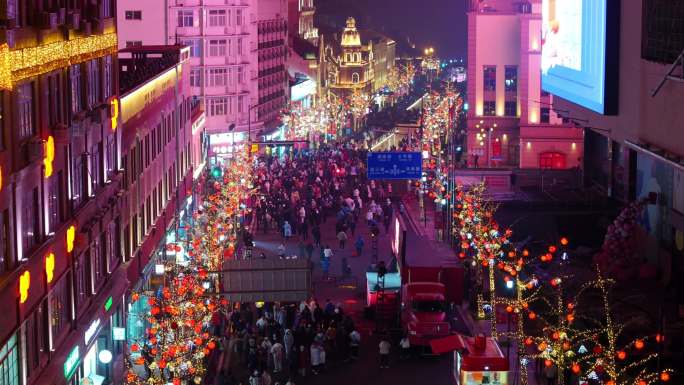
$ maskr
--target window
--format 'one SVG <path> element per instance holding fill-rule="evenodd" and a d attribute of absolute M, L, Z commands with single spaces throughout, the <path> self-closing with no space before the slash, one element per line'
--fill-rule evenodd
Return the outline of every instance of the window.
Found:
<path fill-rule="evenodd" d="M 208 70 L 208 86 L 226 86 L 226 80 L 227 68 L 212 68 Z"/>
<path fill-rule="evenodd" d="M 517 102 L 515 101 L 505 101 L 504 110 L 504 115 L 513 117 L 517 116 Z"/>
<path fill-rule="evenodd" d="M 142 18 L 142 14 L 140 10 L 129 10 L 125 11 L 125 19 L 128 20 L 141 20 Z"/>
<path fill-rule="evenodd" d="M 20 139 L 27 139 L 35 134 L 33 111 L 33 91 L 32 82 L 28 82 L 18 86 L 18 101 L 19 123 L 20 124 L 19 131 L 19 135 Z"/>
<path fill-rule="evenodd" d="M 106 158 L 106 163 L 107 181 L 113 175 L 117 167 L 117 156 L 116 135 L 111 135 L 107 137 L 106 154 L 105 153 Z"/>
<path fill-rule="evenodd" d="M 238 113 L 242 113 L 244 109 L 244 96 L 238 96 L 237 101 L 237 111 Z"/>
<path fill-rule="evenodd" d="M 495 116 L 496 105 L 495 101 L 486 101 L 484 102 L 483 115 L 486 116 Z"/>
<path fill-rule="evenodd" d="M 112 17 L 112 0 L 102 0 L 101 3 L 102 10 L 102 14 L 103 18 L 108 18 Z"/>
<path fill-rule="evenodd" d="M 142 46 L 142 41 L 126 41 L 126 48 L 141 46 Z"/>
<path fill-rule="evenodd" d="M 210 40 L 209 43 L 209 56 L 213 57 L 220 56 L 226 56 L 227 51 L 226 50 L 226 42 L 225 38 L 220 40 Z"/>
<path fill-rule="evenodd" d="M 89 60 L 86 64 L 88 79 L 88 93 L 87 97 L 88 101 L 88 105 L 91 107 L 96 106 L 100 101 L 100 75 L 99 62 L 98 58 L 90 61 Z"/>
<path fill-rule="evenodd" d="M 670 64 L 674 62 L 684 47 L 684 5 L 681 1 L 663 0 L 644 0 L 643 4 L 641 57 L 647 60 L 662 63 Z"/>
<path fill-rule="evenodd" d="M 63 97 L 62 92 L 61 77 L 59 73 L 57 73 L 47 77 L 48 85 L 49 102 L 47 103 L 48 109 L 48 117 L 50 126 L 54 126 L 59 123 L 63 122 L 62 115 Z"/>
<path fill-rule="evenodd" d="M 67 273 L 56 283 L 48 295 L 49 299 L 49 325 L 51 329 L 52 342 L 51 346 L 57 346 L 56 341 L 69 324 L 70 317 L 69 286 L 70 274 Z"/>
<path fill-rule="evenodd" d="M 183 40 L 181 44 L 189 46 L 191 47 L 191 56 L 194 57 L 200 57 L 202 53 L 202 47 L 201 40 L 197 39 L 192 39 L 188 40 Z"/>
<path fill-rule="evenodd" d="M 0 348 L 0 384 L 7 385 L 19 385 L 21 384 L 19 376 L 19 347 L 17 343 L 17 334 L 12 334 L 6 344 Z"/>
<path fill-rule="evenodd" d="M 104 233 L 101 233 L 100 236 L 96 237 L 91 245 L 89 253 L 91 258 L 90 263 L 92 267 L 93 291 L 94 295 L 100 287 L 104 284 L 104 279 L 107 272 L 107 267 L 105 259 L 105 252 L 103 249 L 105 246 L 104 237 Z"/>
<path fill-rule="evenodd" d="M 76 260 L 74 266 L 75 281 L 74 282 L 75 305 L 79 312 L 85 309 L 86 301 L 89 296 L 90 292 L 88 288 L 89 287 L 88 268 L 86 256 L 86 253 L 82 253 Z"/>
<path fill-rule="evenodd" d="M 485 91 L 496 91 L 496 66 L 484 66 L 483 73 L 483 83 Z"/>
<path fill-rule="evenodd" d="M 39 364 L 40 353 L 48 350 L 45 331 L 46 327 L 47 302 L 43 301 L 32 314 L 28 316 L 21 329 L 22 333 L 22 344 L 25 348 L 27 377 L 31 376 L 34 370 L 38 368 Z"/>
<path fill-rule="evenodd" d="M 517 66 L 505 66 L 505 92 L 517 92 Z"/>
<path fill-rule="evenodd" d="M 242 55 L 243 47 L 243 40 L 242 38 L 238 38 L 237 41 L 237 53 L 238 55 Z"/>
<path fill-rule="evenodd" d="M 359 73 L 354 72 L 352 75 L 352 83 L 359 83 Z"/>
<path fill-rule="evenodd" d="M 540 110 L 540 123 L 546 124 L 550 123 L 550 108 L 548 107 L 542 107 Z"/>
<path fill-rule="evenodd" d="M 102 170 L 101 147 L 101 142 L 91 147 L 89 158 L 90 156 L 89 163 L 90 165 L 89 174 L 91 182 L 91 188 L 90 193 L 93 194 L 98 190 L 101 185 L 102 181 Z"/>
<path fill-rule="evenodd" d="M 22 243 L 23 249 L 22 249 L 24 258 L 27 258 L 30 250 L 37 244 L 39 234 L 38 219 L 39 215 L 38 208 L 38 188 L 34 188 L 32 192 L 23 196 L 22 205 Z"/>
<path fill-rule="evenodd" d="M 209 116 L 227 115 L 227 98 L 213 98 L 209 100 Z"/>
<path fill-rule="evenodd" d="M 212 27 L 221 27 L 226 25 L 226 10 L 210 10 L 209 13 L 209 26 Z"/>
<path fill-rule="evenodd" d="M 74 207 L 79 206 L 82 201 L 83 197 L 83 160 L 81 154 L 77 154 L 72 157 L 71 180 L 71 197 Z"/>
<path fill-rule="evenodd" d="M 49 229 L 50 233 L 54 233 L 63 220 L 63 213 L 62 198 L 63 194 L 62 190 L 63 176 L 63 171 L 59 171 L 57 175 L 53 175 L 49 180 L 48 202 L 49 216 Z"/>
<path fill-rule="evenodd" d="M 70 75 L 71 95 L 71 109 L 72 113 L 79 113 L 82 109 L 82 94 L 81 83 L 82 85 L 81 76 L 81 69 L 79 63 L 74 65 L 70 66 L 69 71 Z"/>
<path fill-rule="evenodd" d="M 112 95 L 113 83 L 112 73 L 113 71 L 112 56 L 108 55 L 103 57 L 103 73 L 104 73 L 102 90 L 103 88 L 103 98 L 107 98 Z"/>
<path fill-rule="evenodd" d="M 244 72 L 242 67 L 237 67 L 237 78 L 238 84 L 244 84 Z"/>
<path fill-rule="evenodd" d="M 9 211 L 10 210 L 6 209 L 0 213 L 0 274 L 12 270 L 14 266 L 14 262 L 9 246 L 10 235 L 9 234 Z"/>
<path fill-rule="evenodd" d="M 106 236 L 107 236 L 107 250 L 105 253 L 105 257 L 107 258 L 106 265 L 107 272 L 111 272 L 118 264 L 120 260 L 119 235 L 119 219 L 117 219 L 109 223 Z"/>
<path fill-rule="evenodd" d="M 194 87 L 200 87 L 201 85 L 201 73 L 200 69 L 196 68 L 192 68 L 190 72 L 190 85 Z"/>
<path fill-rule="evenodd" d="M 194 24 L 193 15 L 193 11 L 191 10 L 179 10 L 178 13 L 178 27 L 192 27 Z"/>
<path fill-rule="evenodd" d="M 566 168 L 566 155 L 561 153 L 555 152 L 544 152 L 539 155 L 539 167 L 543 169 L 562 169 Z"/>
<path fill-rule="evenodd" d="M 236 24 L 237 26 L 241 26 L 242 24 L 242 11 L 243 10 L 240 9 L 236 10 Z"/>

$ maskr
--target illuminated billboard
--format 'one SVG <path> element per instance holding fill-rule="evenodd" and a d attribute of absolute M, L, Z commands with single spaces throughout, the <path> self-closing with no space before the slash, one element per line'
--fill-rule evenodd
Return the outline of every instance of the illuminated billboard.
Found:
<path fill-rule="evenodd" d="M 602 114 L 615 114 L 617 107 L 617 85 L 618 71 L 617 67 L 618 21 L 619 12 L 617 0 L 542 0 L 542 56 L 541 60 L 542 80 L 542 89 L 577 104 Z"/>

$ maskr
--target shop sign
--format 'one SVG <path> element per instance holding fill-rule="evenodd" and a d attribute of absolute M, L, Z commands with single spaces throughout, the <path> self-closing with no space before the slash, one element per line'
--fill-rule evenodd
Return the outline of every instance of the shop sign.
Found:
<path fill-rule="evenodd" d="M 88 345 L 97 332 L 101 322 L 99 318 L 94 321 L 93 321 L 85 332 L 84 335 L 85 344 Z"/>
<path fill-rule="evenodd" d="M 79 347 L 75 346 L 68 356 L 64 364 L 64 375 L 66 379 L 70 378 L 74 371 L 77 367 L 79 362 Z"/>
<path fill-rule="evenodd" d="M 112 339 L 115 341 L 124 341 L 125 339 L 125 328 L 121 327 L 113 327 L 112 330 Z"/>
<path fill-rule="evenodd" d="M 113 303 L 113 297 L 111 296 L 109 296 L 106 301 L 104 305 L 104 309 L 106 312 L 109 311 Z"/>

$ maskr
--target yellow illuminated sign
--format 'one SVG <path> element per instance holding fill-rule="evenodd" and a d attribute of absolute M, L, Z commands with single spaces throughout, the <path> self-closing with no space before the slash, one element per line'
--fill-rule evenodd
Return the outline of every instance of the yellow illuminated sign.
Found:
<path fill-rule="evenodd" d="M 67 252 L 72 252 L 74 248 L 75 234 L 76 229 L 74 225 L 72 225 L 67 229 L 66 236 L 66 244 Z"/>
<path fill-rule="evenodd" d="M 55 155 L 55 145 L 53 136 L 49 136 L 46 141 L 44 146 L 45 146 L 44 162 L 45 172 L 45 179 L 51 176 L 53 172 L 53 163 Z"/>
<path fill-rule="evenodd" d="M 19 285 L 20 302 L 21 304 L 25 303 L 28 298 L 28 293 L 30 286 L 30 272 L 27 270 L 20 276 Z"/>
<path fill-rule="evenodd" d="M 257 144 L 252 144 L 251 147 L 251 152 L 253 153 L 257 153 L 259 150 L 259 145 Z"/>
<path fill-rule="evenodd" d="M 55 264 L 55 255 L 53 252 L 49 252 L 45 257 L 45 265 L 46 279 L 47 283 L 50 283 L 53 279 Z"/>
<path fill-rule="evenodd" d="M 118 99 L 114 98 L 110 103 L 111 109 L 111 121 L 112 131 L 116 131 L 118 125 L 119 107 L 119 103 Z"/>

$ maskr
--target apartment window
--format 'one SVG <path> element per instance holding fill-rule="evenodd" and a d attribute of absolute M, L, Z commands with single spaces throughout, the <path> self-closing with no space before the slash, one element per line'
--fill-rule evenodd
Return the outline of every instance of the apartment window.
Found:
<path fill-rule="evenodd" d="M 22 333 L 22 341 L 25 348 L 27 377 L 32 375 L 34 370 L 38 369 L 39 363 L 40 353 L 48 350 L 46 335 L 45 333 L 46 329 L 47 302 L 43 301 L 32 314 L 28 316 L 21 329 Z"/>
<path fill-rule="evenodd" d="M 117 221 L 112 221 L 108 226 L 107 235 L 107 250 L 104 256 L 107 258 L 106 265 L 107 272 L 111 272 L 118 264 L 120 260 L 119 235 L 119 219 L 115 220 Z"/>
<path fill-rule="evenodd" d="M 201 70 L 197 68 L 193 68 L 190 72 L 190 85 L 196 87 L 200 87 L 201 85 Z"/>
<path fill-rule="evenodd" d="M 19 356 L 20 352 L 16 334 L 12 334 L 7 342 L 0 349 L 0 384 L 7 385 L 20 385 L 19 368 L 20 361 Z"/>
<path fill-rule="evenodd" d="M 108 55 L 103 57 L 103 71 L 104 75 L 103 80 L 103 98 L 109 98 L 112 94 L 113 84 L 113 80 L 112 76 L 113 68 L 112 55 Z"/>
<path fill-rule="evenodd" d="M 32 192 L 23 196 L 22 207 L 22 242 L 24 258 L 27 258 L 29 251 L 37 244 L 38 238 L 38 219 L 39 215 L 38 208 L 38 189 L 34 188 Z"/>
<path fill-rule="evenodd" d="M 209 26 L 212 27 L 221 27 L 226 25 L 226 10 L 210 10 L 209 13 Z"/>
<path fill-rule="evenodd" d="M 76 260 L 74 267 L 75 280 L 74 284 L 75 288 L 75 298 L 76 306 L 79 312 L 85 309 L 86 301 L 90 293 L 89 288 L 88 266 L 87 263 L 86 253 L 82 253 Z"/>
<path fill-rule="evenodd" d="M 237 26 L 241 26 L 242 24 L 242 10 L 238 9 L 237 11 L 236 9 L 236 24 Z"/>
<path fill-rule="evenodd" d="M 641 57 L 647 60 L 656 62 L 669 64 L 673 63 L 684 48 L 684 3 L 681 1 L 663 0 L 644 0 L 643 4 Z"/>
<path fill-rule="evenodd" d="M 484 66 L 483 73 L 483 83 L 485 91 L 496 91 L 496 66 Z"/>
<path fill-rule="evenodd" d="M 142 46 L 142 41 L 126 41 L 126 48 L 128 48 Z"/>
<path fill-rule="evenodd" d="M 540 110 L 540 123 L 546 124 L 550 123 L 550 108 L 548 107 L 542 107 Z"/>
<path fill-rule="evenodd" d="M 483 104 L 483 115 L 486 116 L 495 116 L 496 105 L 495 101 L 485 101 Z"/>
<path fill-rule="evenodd" d="M 202 53 L 202 41 L 198 39 L 192 39 L 188 40 L 183 40 L 182 43 L 184 45 L 190 46 L 191 50 L 191 56 L 194 57 L 200 57 Z"/>
<path fill-rule="evenodd" d="M 106 163 L 107 181 L 113 175 L 117 166 L 117 158 L 116 139 L 116 135 L 111 135 L 107 137 L 106 154 Z"/>
<path fill-rule="evenodd" d="M 238 84 L 244 84 L 244 72 L 242 67 L 237 67 L 237 78 Z"/>
<path fill-rule="evenodd" d="M 242 113 L 244 108 L 244 96 L 238 96 L 237 101 L 237 111 L 238 113 Z"/>
<path fill-rule="evenodd" d="M 48 85 L 48 91 L 49 97 L 47 105 L 48 107 L 48 117 L 50 126 L 54 126 L 59 123 L 63 122 L 62 115 L 63 96 L 62 93 L 61 78 L 59 73 L 56 73 L 47 77 Z"/>
<path fill-rule="evenodd" d="M 92 276 L 93 280 L 93 294 L 95 294 L 99 288 L 103 285 L 107 267 L 105 259 L 105 253 L 103 249 L 105 245 L 104 240 L 104 234 L 100 234 L 100 236 L 96 237 L 90 248 L 90 256 L 91 260 L 90 262 L 93 272 Z"/>
<path fill-rule="evenodd" d="M 112 17 L 112 0 L 101 0 L 102 14 L 103 18 L 108 18 Z"/>
<path fill-rule="evenodd" d="M 53 342 L 52 346 L 56 346 L 55 341 L 69 325 L 70 316 L 69 287 L 69 274 L 67 273 L 56 283 L 48 295 L 49 299 L 49 321 Z"/>
<path fill-rule="evenodd" d="M 226 80 L 227 68 L 212 68 L 208 70 L 208 86 L 226 86 Z"/>
<path fill-rule="evenodd" d="M 82 90 L 81 69 L 79 64 L 76 64 L 69 67 L 70 79 L 71 91 L 71 109 L 72 113 L 77 113 L 81 111 L 83 107 L 82 104 Z"/>
<path fill-rule="evenodd" d="M 517 66 L 505 66 L 505 91 L 510 92 L 517 92 Z"/>
<path fill-rule="evenodd" d="M 209 100 L 209 116 L 218 116 L 227 114 L 228 103 L 227 98 L 213 98 Z"/>
<path fill-rule="evenodd" d="M 14 262 L 9 246 L 10 235 L 9 234 L 9 213 L 8 209 L 3 210 L 5 211 L 0 212 L 0 274 L 1 274 L 7 271 L 11 271 L 14 266 Z"/>
<path fill-rule="evenodd" d="M 517 102 L 515 101 L 505 101 L 504 108 L 504 112 L 505 116 L 508 116 L 513 117 L 517 116 Z"/>
<path fill-rule="evenodd" d="M 76 207 L 82 202 L 83 196 L 83 160 L 81 155 L 78 154 L 72 157 L 71 182 L 71 197 L 74 207 Z"/>
<path fill-rule="evenodd" d="M 17 92 L 18 96 L 19 128 L 19 135 L 20 139 L 27 139 L 35 134 L 33 111 L 33 91 L 32 82 L 28 82 L 19 86 Z"/>
<path fill-rule="evenodd" d="M 242 55 L 243 47 L 243 40 L 242 38 L 238 38 L 237 41 L 237 53 L 238 55 Z"/>
<path fill-rule="evenodd" d="M 178 27 L 192 27 L 194 24 L 193 10 L 179 10 L 178 13 Z"/>
<path fill-rule="evenodd" d="M 63 220 L 62 196 L 63 172 L 59 171 L 57 175 L 53 175 L 49 180 L 48 204 L 49 214 L 49 229 L 50 233 L 54 233 Z"/>
<path fill-rule="evenodd" d="M 142 18 L 142 12 L 139 10 L 129 10 L 125 11 L 125 19 L 128 20 L 141 20 Z"/>
<path fill-rule="evenodd" d="M 90 61 L 89 60 L 86 64 L 88 79 L 88 93 L 87 97 L 88 101 L 88 105 L 91 107 L 96 106 L 100 101 L 100 75 L 99 62 L 98 58 Z"/>
<path fill-rule="evenodd" d="M 226 56 L 227 51 L 226 50 L 226 41 L 225 39 L 221 39 L 219 40 L 210 40 L 209 43 L 209 56 L 213 57 L 220 56 Z"/>

